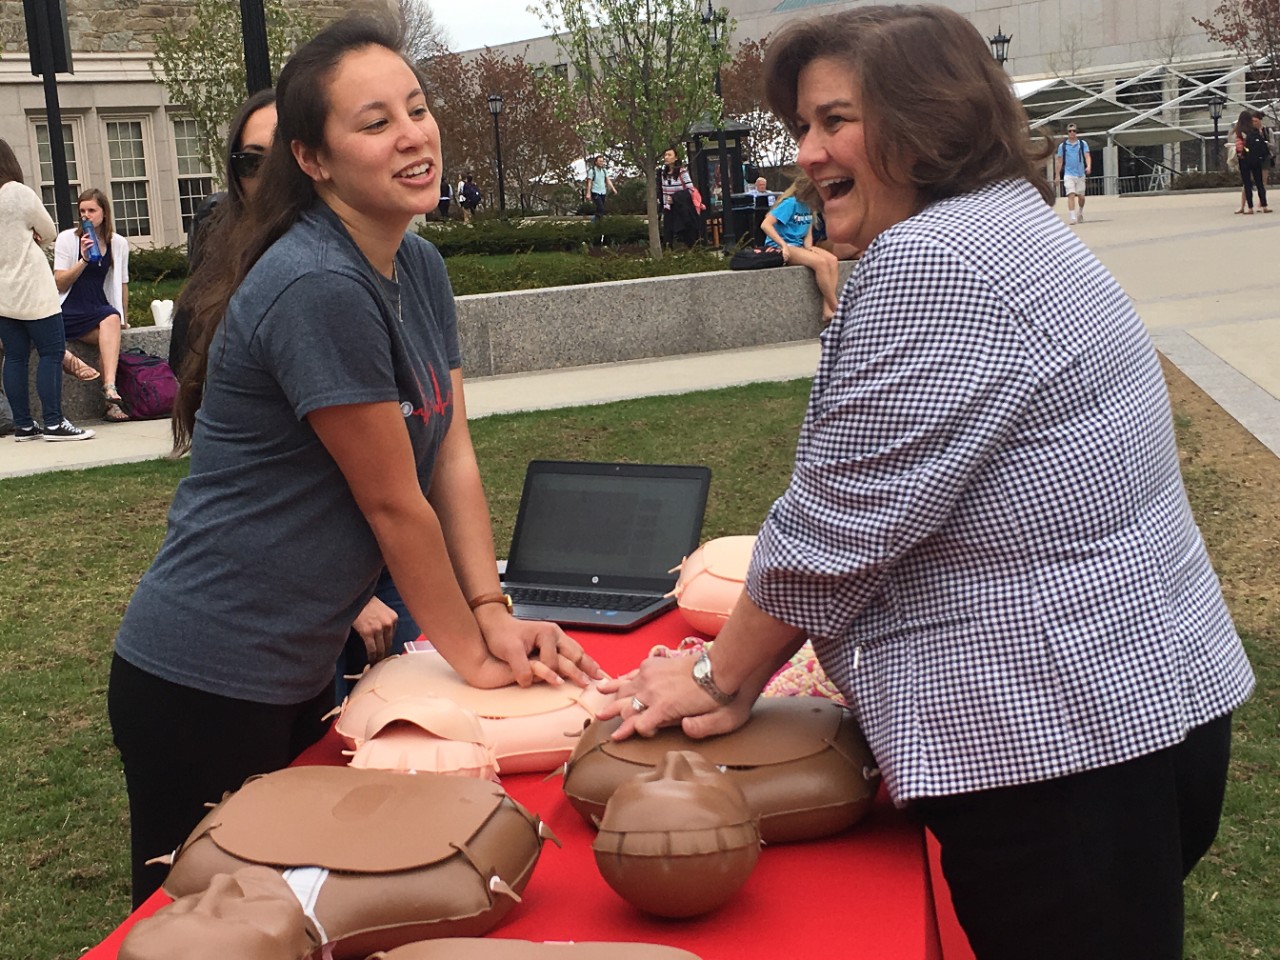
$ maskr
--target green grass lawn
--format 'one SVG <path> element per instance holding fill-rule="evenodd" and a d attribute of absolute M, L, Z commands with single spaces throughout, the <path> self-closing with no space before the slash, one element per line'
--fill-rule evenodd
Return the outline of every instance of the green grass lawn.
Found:
<path fill-rule="evenodd" d="M 0 788 L 0 960 L 75 957 L 112 929 L 128 912 L 127 824 L 123 780 L 105 716 L 105 693 L 112 637 L 132 591 L 159 545 L 173 491 L 187 464 L 161 461 L 0 480 L 0 610 L 4 610 L 0 649 L 0 749 L 5 772 Z M 754 532 L 769 505 L 785 486 L 809 385 L 799 381 L 566 410 L 498 416 L 473 421 L 472 429 L 491 503 L 500 556 L 506 552 L 526 462 L 536 457 L 702 463 L 712 467 L 713 479 L 704 537 Z M 1278 672 L 1275 668 L 1280 595 L 1273 592 L 1240 617 L 1260 679 L 1259 694 L 1237 714 L 1237 745 L 1222 832 L 1214 851 L 1188 882 L 1188 958 L 1280 957 L 1276 868 Z M 1180 434 L 1189 451 L 1203 450 L 1204 462 L 1189 460 L 1188 482 L 1197 511 L 1213 515 L 1205 533 L 1216 556 L 1256 533 L 1250 497 L 1210 455 L 1221 424 L 1183 417 Z M 1246 575 L 1222 566 L 1224 581 Z"/>

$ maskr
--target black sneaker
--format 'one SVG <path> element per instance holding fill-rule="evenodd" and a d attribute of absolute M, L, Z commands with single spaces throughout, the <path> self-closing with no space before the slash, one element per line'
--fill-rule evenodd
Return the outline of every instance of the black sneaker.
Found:
<path fill-rule="evenodd" d="M 43 433 L 44 439 L 50 441 L 66 441 L 85 440 L 93 438 L 96 433 L 92 430 L 75 427 L 70 421 L 64 419 L 59 425 L 52 427 L 45 426 Z"/>
<path fill-rule="evenodd" d="M 27 427 L 20 427 L 15 429 L 14 436 L 16 442 L 21 442 L 39 439 L 43 436 L 43 432 L 39 425 L 34 425 Z"/>

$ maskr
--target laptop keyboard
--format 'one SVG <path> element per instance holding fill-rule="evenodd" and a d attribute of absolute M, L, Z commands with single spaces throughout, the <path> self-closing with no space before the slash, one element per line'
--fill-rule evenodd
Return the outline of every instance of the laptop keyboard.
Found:
<path fill-rule="evenodd" d="M 606 594 L 597 592 L 525 587 L 508 587 L 507 591 L 515 603 L 570 607 L 584 609 L 631 611 L 639 610 L 650 605 L 657 598 L 653 596 L 630 594 Z"/>

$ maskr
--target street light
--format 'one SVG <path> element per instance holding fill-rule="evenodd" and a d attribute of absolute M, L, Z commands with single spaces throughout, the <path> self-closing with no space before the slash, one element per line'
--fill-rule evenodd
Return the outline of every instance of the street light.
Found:
<path fill-rule="evenodd" d="M 1210 115 L 1214 126 L 1214 143 L 1215 169 L 1221 170 L 1223 159 L 1219 141 L 1219 124 L 1226 101 L 1220 94 L 1215 93 L 1209 100 L 1208 106 Z"/>
<path fill-rule="evenodd" d="M 1012 36 L 1007 36 L 1003 34 L 1002 27 L 998 26 L 997 34 L 993 37 L 987 39 L 991 46 L 993 56 L 999 65 L 1003 68 L 1008 59 L 1008 49 Z"/>
<path fill-rule="evenodd" d="M 720 107 L 716 127 L 721 185 L 721 247 L 727 253 L 732 253 L 735 239 L 731 225 L 732 215 L 732 182 L 725 141 L 721 71 L 719 61 L 720 31 L 727 18 L 726 12 L 714 10 L 713 0 L 707 0 L 706 10 L 701 15 L 702 24 L 709 29 L 711 48 L 717 59 L 714 82 L 714 91 Z"/>
<path fill-rule="evenodd" d="M 495 94 L 490 94 L 487 99 L 488 108 L 493 118 L 494 128 L 498 187 L 499 207 L 500 211 L 505 212 L 504 176 L 502 159 L 499 118 L 504 106 L 504 100 L 502 96 Z"/>

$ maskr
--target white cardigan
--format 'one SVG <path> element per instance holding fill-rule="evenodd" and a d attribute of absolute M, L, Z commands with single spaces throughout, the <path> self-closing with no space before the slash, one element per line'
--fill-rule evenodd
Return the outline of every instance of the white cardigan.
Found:
<path fill-rule="evenodd" d="M 126 239 L 115 231 L 111 239 L 112 266 L 107 271 L 104 286 L 107 301 L 120 312 L 123 319 L 123 286 L 129 282 L 128 267 L 129 246 Z M 55 244 L 54 271 L 73 268 L 80 255 L 80 243 L 75 227 L 59 233 Z M 69 286 L 67 291 L 60 293 L 60 303 L 64 302 L 70 291 Z"/>
<path fill-rule="evenodd" d="M 45 255 L 35 241 L 33 234 L 38 234 L 43 244 L 48 245 L 57 232 L 56 227 L 37 194 L 23 183 L 11 181 L 0 187 L 0 316 L 22 321 L 43 319 L 59 313 L 61 300 Z"/>

